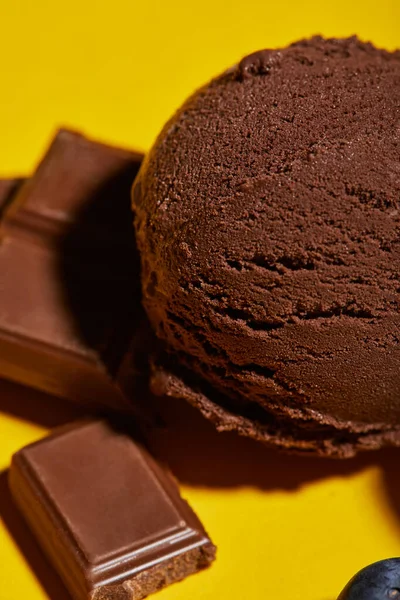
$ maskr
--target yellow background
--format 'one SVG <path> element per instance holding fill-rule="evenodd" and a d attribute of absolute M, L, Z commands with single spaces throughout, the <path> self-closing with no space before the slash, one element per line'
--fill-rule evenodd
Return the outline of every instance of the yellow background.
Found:
<path fill-rule="evenodd" d="M 274 47 L 314 33 L 339 36 L 355 34 L 390 49 L 400 46 L 400 0 L 338 0 L 334 1 L 292 0 L 203 0 L 199 2 L 172 0 L 69 0 L 0 0 L 0 175 L 30 174 L 57 126 L 64 125 L 79 129 L 91 136 L 138 149 L 148 149 L 164 121 L 192 90 L 248 52 L 264 47 Z M 169 460 L 182 485 L 183 492 L 200 515 L 219 549 L 218 560 L 211 569 L 159 593 L 160 600 L 196 600 L 206 598 L 237 600 L 268 598 L 283 600 L 334 600 L 349 577 L 364 564 L 400 553 L 400 486 L 397 467 L 399 454 L 392 450 L 343 463 L 283 456 L 231 435 L 218 435 L 192 409 L 174 406 L 168 418 L 173 428 L 156 439 L 160 452 Z M 67 600 L 67 596 L 11 504 L 4 472 L 0 477 L 0 600 Z M 76 410 L 44 396 L 20 391 L 5 382 L 0 387 L 0 469 L 6 469 L 13 451 L 44 434 L 50 427 L 76 416 Z M 180 425 L 173 416 L 178 409 Z"/>

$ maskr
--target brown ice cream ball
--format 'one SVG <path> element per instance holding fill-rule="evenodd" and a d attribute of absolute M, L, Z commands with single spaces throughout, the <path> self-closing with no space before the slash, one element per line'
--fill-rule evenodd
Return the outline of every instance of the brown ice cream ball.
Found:
<path fill-rule="evenodd" d="M 355 38 L 325 40 L 317 36 L 284 49 L 254 53 L 195 93 L 165 126 L 144 163 L 133 191 L 136 232 L 142 259 L 143 299 L 150 321 L 163 346 L 163 357 L 154 361 L 153 387 L 157 392 L 183 396 L 196 405 L 222 429 L 236 429 L 246 435 L 288 448 L 349 457 L 359 448 L 375 448 L 385 444 L 400 444 L 400 53 L 380 50 Z"/>

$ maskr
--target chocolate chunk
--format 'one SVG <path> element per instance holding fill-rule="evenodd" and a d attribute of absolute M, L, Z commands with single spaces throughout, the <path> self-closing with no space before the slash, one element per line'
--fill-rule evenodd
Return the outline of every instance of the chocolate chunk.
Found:
<path fill-rule="evenodd" d="M 130 236 L 121 236 L 121 229 L 131 232 L 131 220 L 129 202 L 122 200 L 129 191 L 143 157 L 141 154 L 91 141 L 78 133 L 60 129 L 33 177 L 25 183 L 4 217 L 3 224 L 3 231 L 36 240 L 56 243 L 66 236 L 77 222 L 85 228 L 87 235 L 79 237 L 79 245 L 105 243 L 114 244 L 130 240 Z M 91 213 L 86 212 L 93 206 Z"/>
<path fill-rule="evenodd" d="M 140 443 L 135 442 L 132 436 L 104 421 L 85 421 L 56 430 L 51 436 L 27 447 L 14 455 L 9 478 L 11 490 L 15 500 L 46 554 L 57 570 L 75 600 L 138 600 L 209 565 L 215 559 L 215 549 L 199 520 L 186 502 L 180 497 L 178 488 L 172 478 Z"/>
<path fill-rule="evenodd" d="M 140 155 L 94 142 L 72 132 L 60 131 L 33 178 L 21 187 L 4 216 L 0 248 L 0 270 L 3 276 L 0 291 L 0 376 L 52 394 L 82 403 L 106 404 L 115 408 L 132 408 L 115 382 L 121 362 L 136 328 L 143 318 L 140 302 L 138 258 L 131 223 L 129 190 L 140 164 Z"/>
<path fill-rule="evenodd" d="M 73 314 L 66 300 L 60 276 L 57 256 L 47 249 L 16 238 L 6 237 L 0 245 L 0 270 L 2 274 L 2 285 L 0 289 L 0 372 L 2 376 L 55 395 L 86 403 L 94 396 L 97 403 L 124 405 L 123 397 L 115 387 L 112 381 L 120 356 L 113 357 L 112 352 L 127 344 L 129 340 L 117 339 L 126 337 L 124 332 L 126 327 L 131 328 L 132 324 L 118 319 L 119 315 L 128 319 L 127 311 L 122 310 L 113 293 L 113 273 L 105 273 L 100 280 L 104 286 L 102 302 L 98 305 L 83 307 L 87 314 L 87 320 L 97 324 L 97 347 L 92 347 L 83 341 Z M 96 284 L 96 276 L 91 275 L 89 270 L 75 268 L 75 284 L 77 288 Z"/>

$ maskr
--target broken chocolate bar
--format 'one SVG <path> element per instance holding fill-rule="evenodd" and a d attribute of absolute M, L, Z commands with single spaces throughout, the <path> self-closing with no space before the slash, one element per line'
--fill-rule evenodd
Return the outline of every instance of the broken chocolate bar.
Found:
<path fill-rule="evenodd" d="M 34 176 L 22 186 L 10 203 L 2 221 L 0 244 L 0 271 L 3 277 L 0 292 L 0 376 L 61 397 L 87 404 L 105 404 L 114 408 L 130 408 L 130 404 L 115 381 L 121 362 L 136 328 L 143 318 L 140 297 L 139 263 L 131 224 L 130 201 L 130 187 L 140 165 L 141 155 L 90 141 L 78 134 L 62 130 L 56 137 Z"/>
<path fill-rule="evenodd" d="M 209 565 L 215 559 L 215 549 L 198 518 L 180 495 L 176 484 L 169 473 L 126 431 L 101 420 L 76 423 L 57 430 L 50 436 L 25 448 L 14 455 L 9 477 L 13 497 L 48 557 L 58 571 L 75 600 L 138 600 Z"/>
<path fill-rule="evenodd" d="M 92 141 L 73 131 L 60 130 L 51 145 L 32 178 L 26 181 L 4 216 L 2 227 L 3 233 L 17 235 L 34 240 L 40 243 L 57 244 L 66 234 L 70 235 L 75 226 L 84 227 L 86 235 L 79 236 L 79 245 L 93 245 L 102 242 L 110 246 L 131 241 L 132 220 L 130 208 L 130 189 L 143 157 L 142 154 Z"/>

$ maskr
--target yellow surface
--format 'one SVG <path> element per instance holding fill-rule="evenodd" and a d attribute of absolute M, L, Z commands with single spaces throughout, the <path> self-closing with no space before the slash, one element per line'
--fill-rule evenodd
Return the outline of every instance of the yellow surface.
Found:
<path fill-rule="evenodd" d="M 205 0 L 198 2 L 171 0 L 71 0 L 67 2 L 48 0 L 0 0 L 0 175 L 30 173 L 58 124 L 72 126 L 94 137 L 146 150 L 165 120 L 192 90 L 246 53 L 262 47 L 273 47 L 315 33 L 340 36 L 354 33 L 390 49 L 400 45 L 400 0 L 341 0 L 331 1 Z M 364 457 L 346 464 L 282 456 L 231 436 L 219 436 L 190 409 L 182 409 L 178 428 L 157 441 L 182 483 L 183 492 L 200 515 L 219 548 L 218 560 L 213 568 L 159 593 L 160 600 L 240 599 L 315 600 L 334 600 L 347 579 L 361 566 L 387 556 L 400 554 L 400 488 L 396 452 Z M 9 500 L 4 473 L 0 478 L 0 600 L 67 600 L 64 590 L 41 555 Z M 21 446 L 45 434 L 49 427 L 73 418 L 74 411 L 40 395 L 31 396 L 5 384 L 0 386 L 0 470 L 7 468 L 11 454 Z M 190 435 L 185 434 L 184 423 L 190 424 Z"/>

